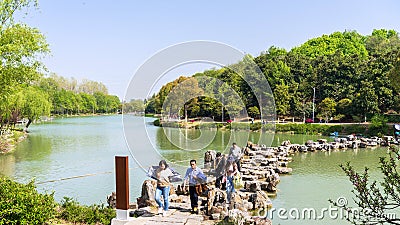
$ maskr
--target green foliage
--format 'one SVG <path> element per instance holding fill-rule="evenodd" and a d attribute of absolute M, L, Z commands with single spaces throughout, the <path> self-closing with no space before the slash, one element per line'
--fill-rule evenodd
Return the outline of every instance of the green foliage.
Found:
<path fill-rule="evenodd" d="M 123 104 L 123 111 L 124 113 L 133 112 L 144 112 L 145 108 L 145 105 L 143 100 L 139 99 L 132 99 L 130 102 L 126 103 Z"/>
<path fill-rule="evenodd" d="M 400 181 L 399 164 L 400 156 L 398 147 L 390 147 L 388 157 L 380 157 L 380 168 L 383 175 L 383 178 L 381 182 L 370 180 L 369 170 L 366 166 L 363 173 L 358 173 L 350 163 L 339 165 L 348 177 L 353 187 L 352 193 L 355 195 L 354 201 L 357 207 L 352 207 L 348 205 L 339 205 L 331 200 L 330 201 L 334 206 L 342 208 L 349 213 L 346 219 L 353 224 L 382 224 L 386 223 L 391 224 L 398 224 L 398 218 L 396 212 L 398 213 L 400 208 Z M 395 216 L 390 216 L 394 214 Z"/>
<path fill-rule="evenodd" d="M 161 126 L 160 119 L 157 119 L 153 121 L 153 125 L 156 126 Z"/>
<path fill-rule="evenodd" d="M 41 75 L 40 73 L 44 68 L 39 58 L 49 52 L 48 45 L 43 35 L 36 29 L 23 24 L 15 24 L 13 17 L 15 12 L 28 7 L 32 4 L 36 5 L 37 1 L 23 0 L 16 1 L 10 0 L 0 1 L 0 108 L 1 126 L 4 122 L 9 120 L 10 113 L 10 102 L 9 97 L 14 94 L 27 85 L 30 85 L 32 81 L 38 80 Z"/>
<path fill-rule="evenodd" d="M 399 123 L 400 121 L 400 114 L 386 114 L 384 115 L 388 122 L 389 123 Z"/>
<path fill-rule="evenodd" d="M 52 194 L 39 194 L 35 188 L 34 182 L 32 181 L 27 184 L 21 184 L 4 177 L 0 177 L 0 224 L 44 224 L 54 217 L 56 213 L 55 209 L 56 205 Z"/>
<path fill-rule="evenodd" d="M 319 56 L 323 56 L 335 54 L 338 50 L 342 55 L 357 55 L 362 58 L 365 58 L 369 55 L 364 45 L 364 40 L 365 38 L 361 35 L 354 31 L 346 31 L 344 32 L 335 32 L 329 35 L 323 35 L 319 37 L 311 39 L 306 42 L 299 47 L 293 49 L 294 52 L 304 55 L 311 58 L 315 58 Z"/>
<path fill-rule="evenodd" d="M 374 115 L 371 120 L 371 123 L 369 127 L 369 133 L 374 134 L 378 134 L 376 135 L 380 136 L 384 135 L 388 133 L 388 129 L 387 120 L 383 115 Z"/>
<path fill-rule="evenodd" d="M 337 32 L 312 39 L 289 51 L 273 46 L 254 59 L 268 81 L 274 94 L 276 111 L 279 116 L 292 116 L 304 119 L 311 117 L 313 101 L 318 108 L 315 113 L 326 119 L 331 117 L 345 121 L 352 121 L 354 117 L 358 123 L 371 115 L 379 113 L 383 114 L 393 110 L 400 111 L 400 92 L 398 79 L 400 60 L 400 39 L 396 30 L 373 30 L 371 35 L 363 36 L 354 31 Z M 206 93 L 213 93 L 206 97 L 202 96 L 190 102 L 192 110 L 188 109 L 189 117 L 212 117 L 216 120 L 222 120 L 223 115 L 225 122 L 228 117 L 233 118 L 237 116 L 234 112 L 242 110 L 241 105 L 230 100 L 231 105 L 225 103 L 232 95 L 226 94 L 226 87 L 217 81 L 220 81 L 232 88 L 238 94 L 233 99 L 241 98 L 248 112 L 253 117 L 256 113 L 254 106 L 261 111 L 258 100 L 250 86 L 257 86 L 257 79 L 249 80 L 249 84 L 239 75 L 229 68 L 209 70 L 192 75 L 197 78 L 208 77 L 216 79 L 199 78 L 199 87 Z M 150 112 L 159 113 L 166 97 L 174 87 L 188 78 L 182 77 L 163 86 L 158 94 L 146 100 L 146 111 Z M 243 60 L 229 67 L 246 74 L 246 67 L 244 62 L 253 58 L 247 55 Z M 315 99 L 312 97 L 315 88 Z M 265 114 L 264 108 L 260 113 Z M 224 102 L 224 111 L 221 103 Z"/>
<path fill-rule="evenodd" d="M 329 117 L 335 113 L 336 109 L 336 102 L 332 99 L 328 97 L 323 100 L 322 101 L 318 106 L 318 107 L 320 111 L 319 115 L 324 118 L 327 122 L 329 121 Z"/>
<path fill-rule="evenodd" d="M 292 123 L 288 123 L 286 124 L 276 124 L 276 132 L 289 132 L 297 134 L 327 134 L 327 130 L 328 130 L 330 126 L 329 125 L 319 124 L 304 124 Z"/>
<path fill-rule="evenodd" d="M 65 196 L 61 203 L 61 211 L 58 216 L 61 219 L 67 220 L 67 221 L 75 223 L 96 224 L 110 224 L 112 219 L 116 217 L 116 214 L 114 209 L 104 206 L 104 204 L 99 205 L 95 204 L 88 206 L 83 206 L 74 200 Z"/>
<path fill-rule="evenodd" d="M 284 116 L 288 114 L 290 105 L 289 104 L 290 97 L 289 92 L 289 86 L 282 83 L 275 86 L 274 95 L 275 101 L 277 114 L 280 116 Z"/>
<path fill-rule="evenodd" d="M 253 107 L 249 107 L 248 111 L 248 115 L 253 118 L 260 118 L 260 112 L 257 106 L 251 106 Z"/>

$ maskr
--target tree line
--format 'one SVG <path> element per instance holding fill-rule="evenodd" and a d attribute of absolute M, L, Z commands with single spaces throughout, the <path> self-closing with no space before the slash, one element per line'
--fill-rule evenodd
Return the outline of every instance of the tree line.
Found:
<path fill-rule="evenodd" d="M 18 11 L 25 10 L 31 7 L 37 7 L 38 2 L 33 0 L 2 0 L 0 3 L 0 126 L 2 129 L 14 124 L 19 120 L 26 117 L 29 121 L 27 127 L 33 121 L 39 119 L 40 116 L 48 116 L 52 114 L 108 113 L 115 112 L 121 108 L 121 103 L 117 96 L 109 95 L 106 87 L 101 83 L 93 81 L 85 80 L 79 83 L 75 78 L 68 79 L 52 74 L 45 76 L 46 67 L 40 60 L 49 53 L 50 49 L 45 37 L 38 29 L 30 27 L 25 24 L 15 22 L 14 13 Z"/>
<path fill-rule="evenodd" d="M 243 61 L 251 59 L 256 63 L 268 81 L 274 96 L 277 117 L 282 118 L 293 117 L 304 120 L 312 117 L 313 103 L 315 107 L 315 117 L 325 120 L 350 121 L 362 121 L 376 114 L 397 114 L 400 110 L 400 41 L 398 32 L 392 30 L 381 29 L 375 30 L 369 35 L 364 36 L 354 31 L 336 32 L 311 39 L 289 51 L 273 46 L 256 57 L 248 55 L 240 62 L 227 68 L 212 69 L 186 77 L 180 77 L 174 81 L 164 85 L 159 92 L 145 101 L 146 113 L 162 113 L 165 100 L 171 91 L 181 83 L 188 79 L 193 79 L 206 76 L 214 78 L 227 84 L 240 96 L 245 105 L 248 115 L 255 118 L 260 117 L 260 111 L 257 98 L 247 82 L 231 68 L 240 66 Z M 189 117 L 195 117 L 212 116 L 216 120 L 226 119 L 233 115 L 226 115 L 226 108 L 214 97 L 199 96 L 184 103 L 186 111 Z M 202 79 L 197 79 L 197 84 L 192 85 L 190 89 L 195 92 L 199 92 L 214 89 L 214 93 L 224 93 L 223 87 L 212 80 Z M 246 67 L 240 70 L 246 71 Z M 185 112 L 181 111 L 180 116 Z"/>

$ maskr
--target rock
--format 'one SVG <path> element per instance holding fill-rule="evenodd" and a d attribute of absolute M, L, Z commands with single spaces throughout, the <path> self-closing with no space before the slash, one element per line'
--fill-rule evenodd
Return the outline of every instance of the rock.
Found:
<path fill-rule="evenodd" d="M 214 220 L 219 220 L 221 218 L 221 214 L 219 213 L 213 213 L 212 215 L 211 213 L 211 218 Z"/>
<path fill-rule="evenodd" d="M 156 182 L 153 180 L 145 180 L 143 184 L 142 185 L 141 197 L 137 199 L 137 203 L 139 208 L 145 207 L 148 206 L 152 206 L 156 207 L 157 205 L 157 203 L 155 201 L 155 196 Z"/>
<path fill-rule="evenodd" d="M 216 152 L 215 150 L 209 150 L 205 152 L 204 159 L 204 168 L 209 169 L 215 169 Z"/>
<path fill-rule="evenodd" d="M 272 225 L 272 221 L 269 219 L 265 217 L 251 217 L 251 220 L 254 222 L 250 224 L 257 225 Z"/>
<path fill-rule="evenodd" d="M 130 203 L 129 205 L 129 209 L 138 209 L 138 205 L 135 201 L 134 203 Z"/>
<path fill-rule="evenodd" d="M 282 146 L 289 146 L 291 144 L 290 140 L 285 140 L 287 141 L 283 141 L 281 145 Z"/>
<path fill-rule="evenodd" d="M 107 202 L 109 206 L 115 209 L 116 207 L 116 192 L 112 192 L 111 194 L 107 196 Z"/>
<path fill-rule="evenodd" d="M 149 211 L 151 210 L 143 209 L 138 209 L 134 211 L 133 212 L 130 216 L 133 217 L 150 217 L 155 215 Z"/>
<path fill-rule="evenodd" d="M 182 196 L 178 196 L 177 194 L 173 194 L 169 196 L 170 203 L 171 202 L 182 203 L 183 201 Z"/>
<path fill-rule="evenodd" d="M 245 182 L 245 189 L 248 191 L 253 192 L 260 191 L 261 189 L 260 182 L 256 181 L 247 181 L 249 182 Z"/>
<path fill-rule="evenodd" d="M 241 176 L 243 181 L 256 181 L 258 179 L 257 176 L 251 175 L 243 175 Z"/>

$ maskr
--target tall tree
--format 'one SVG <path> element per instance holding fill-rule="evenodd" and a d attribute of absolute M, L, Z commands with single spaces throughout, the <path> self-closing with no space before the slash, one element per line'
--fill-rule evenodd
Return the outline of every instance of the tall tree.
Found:
<path fill-rule="evenodd" d="M 329 98 L 326 98 L 322 100 L 318 107 L 320 112 L 319 113 L 320 116 L 324 118 L 326 122 L 328 122 L 330 117 L 335 113 L 336 107 L 336 103 L 333 99 Z"/>
<path fill-rule="evenodd" d="M 8 97 L 17 91 L 19 86 L 25 84 L 30 84 L 33 80 L 37 80 L 41 76 L 40 71 L 44 69 L 44 67 L 40 60 L 40 56 L 49 52 L 49 48 L 44 36 L 40 32 L 39 30 L 23 24 L 18 24 L 14 22 L 14 13 L 19 10 L 26 8 L 37 3 L 36 1 L 24 0 L 2 0 L 0 3 L 0 113 L 2 116 L 6 113 L 6 107 L 8 103 Z"/>
<path fill-rule="evenodd" d="M 25 95 L 25 100 L 22 111 L 22 116 L 26 118 L 28 118 L 28 122 L 26 125 L 26 129 L 28 129 L 29 125 L 34 121 L 39 119 L 42 116 L 49 116 L 50 114 L 51 104 L 48 99 L 49 99 L 47 93 L 36 87 L 29 87 L 22 90 L 24 97 Z"/>

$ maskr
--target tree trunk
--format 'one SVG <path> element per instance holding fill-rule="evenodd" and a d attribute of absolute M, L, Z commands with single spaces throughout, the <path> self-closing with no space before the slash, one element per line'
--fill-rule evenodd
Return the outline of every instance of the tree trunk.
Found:
<path fill-rule="evenodd" d="M 29 118 L 28 117 L 28 121 L 25 127 L 25 130 L 27 130 L 30 125 L 32 122 L 33 121 Z"/>

